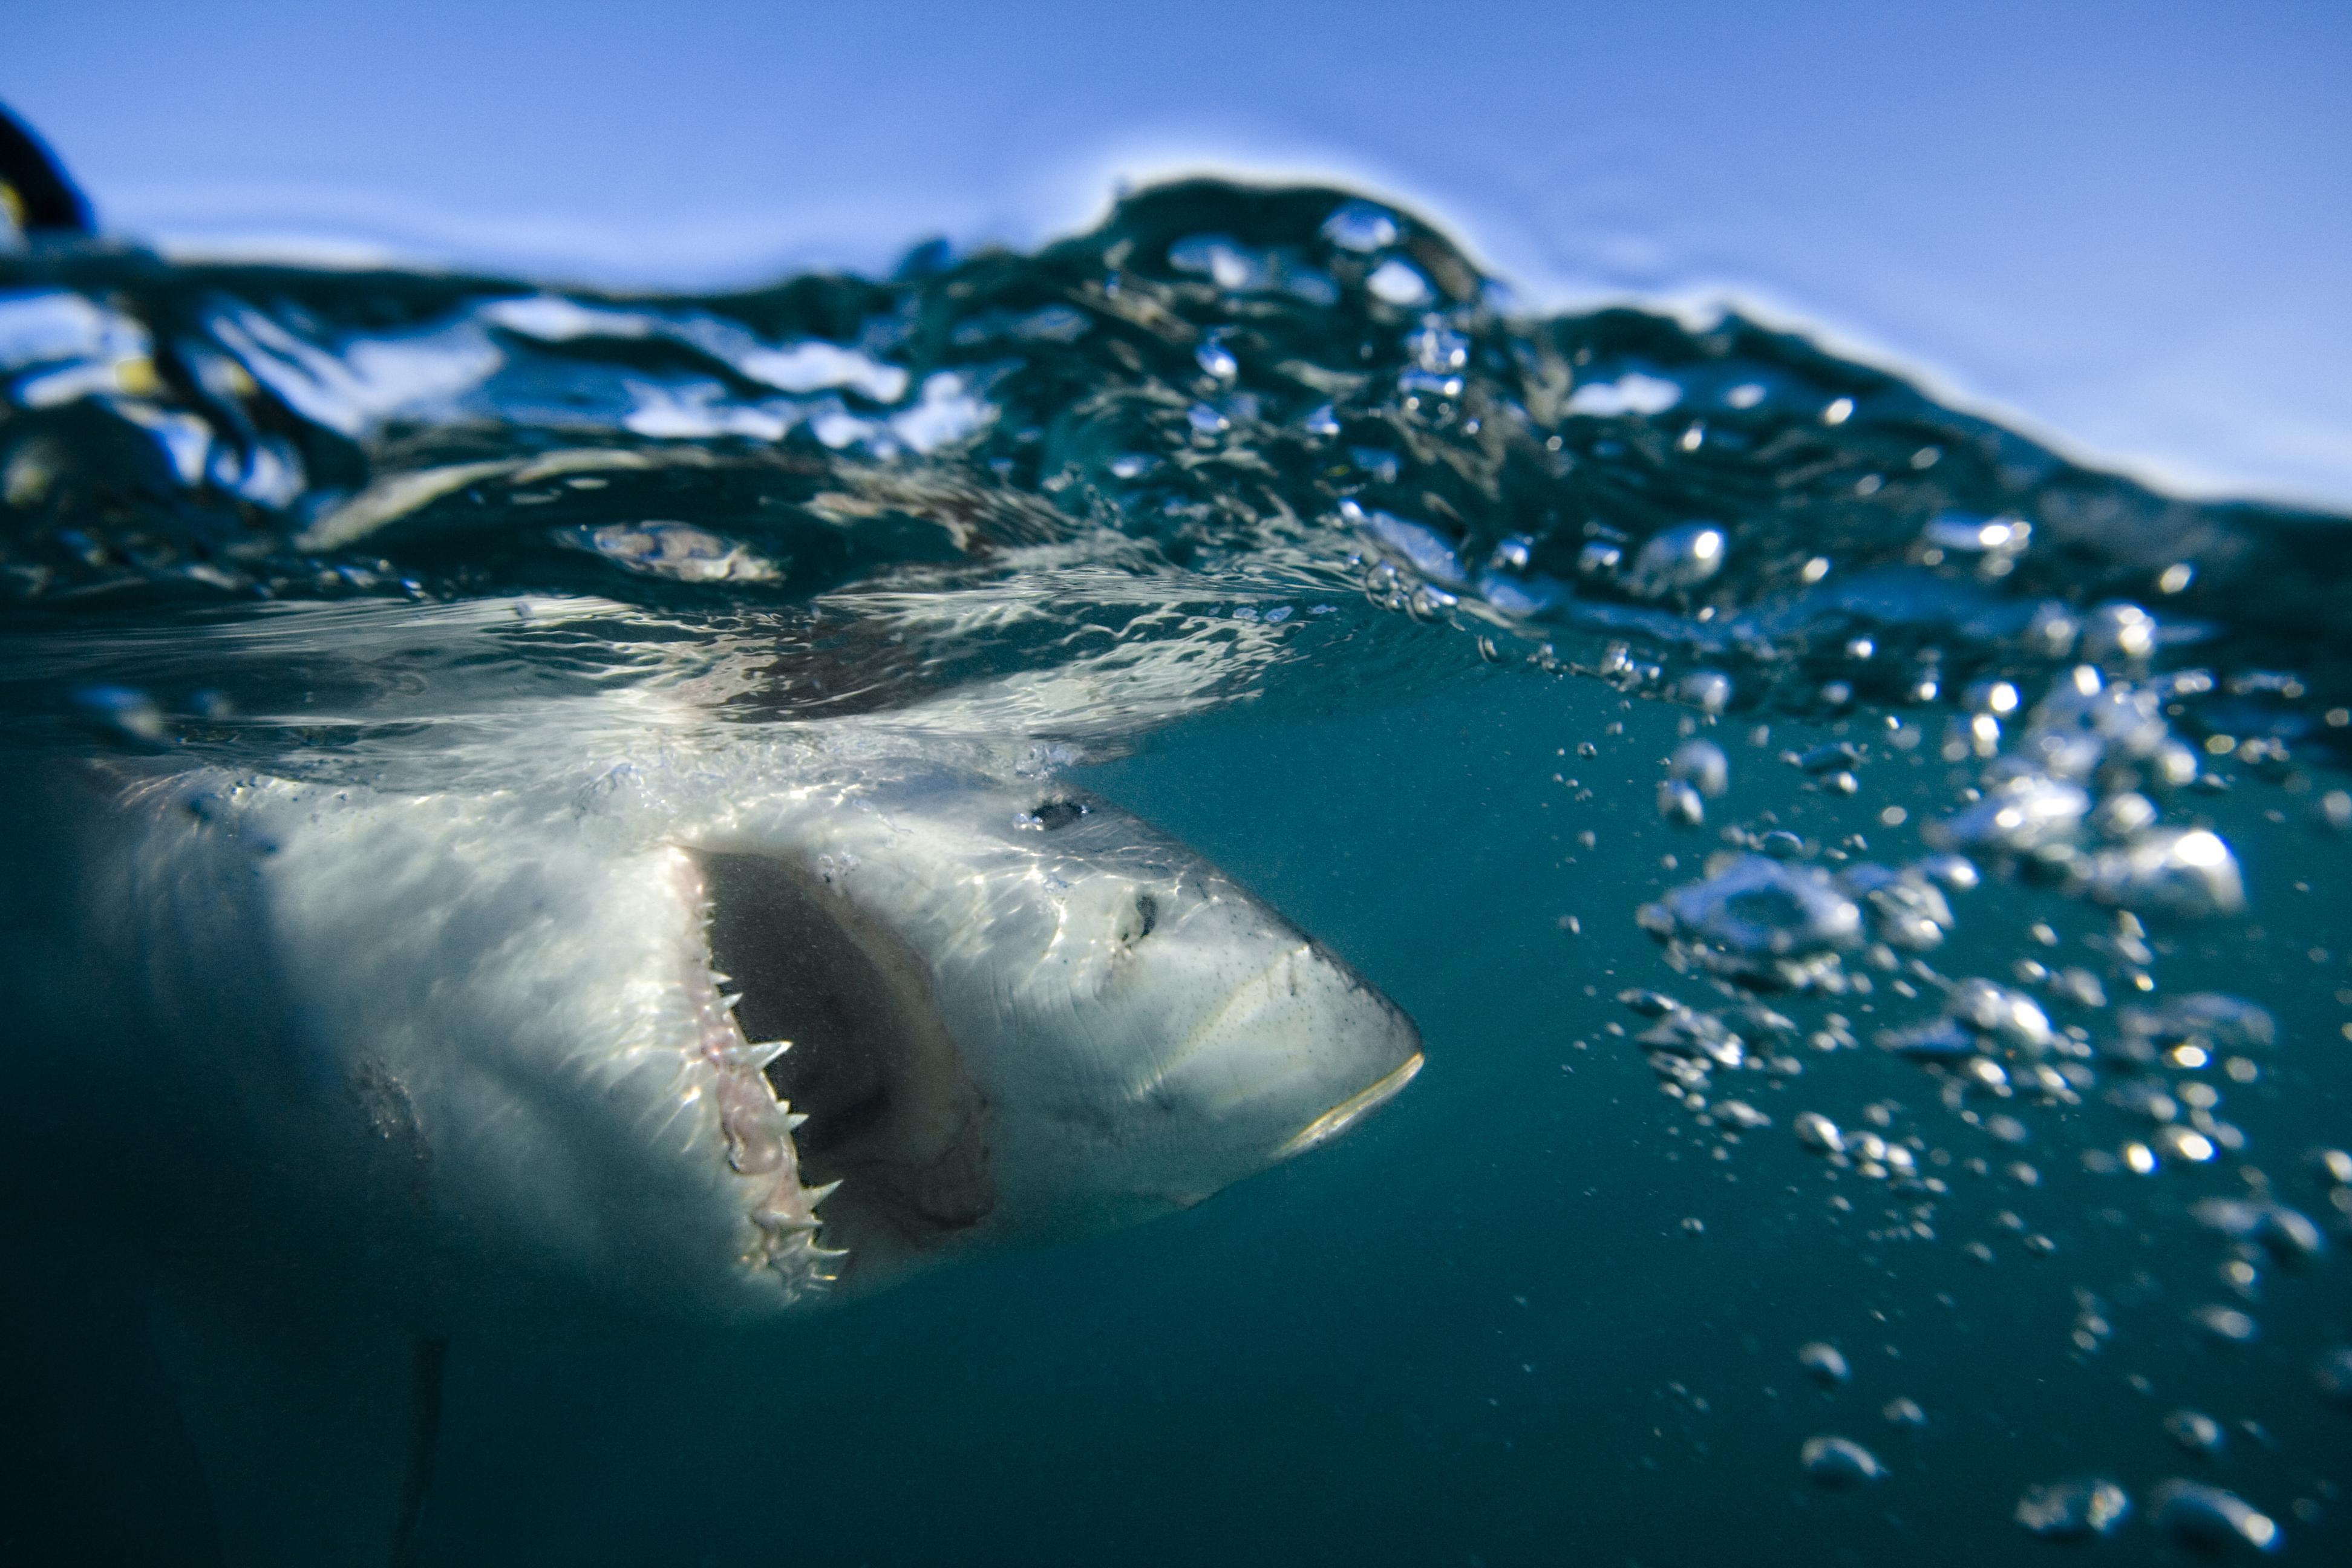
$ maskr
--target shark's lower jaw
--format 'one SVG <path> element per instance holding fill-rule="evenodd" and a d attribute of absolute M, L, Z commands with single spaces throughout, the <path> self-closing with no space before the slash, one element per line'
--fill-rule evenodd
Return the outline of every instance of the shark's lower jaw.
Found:
<path fill-rule="evenodd" d="M 787 858 L 698 851 L 690 856 L 701 884 L 717 1006 L 708 1058 L 719 1066 L 720 1122 L 732 1166 L 740 1175 L 778 1179 L 753 1199 L 751 1261 L 773 1268 L 792 1289 L 882 1283 L 983 1228 L 997 1205 L 987 1148 L 988 1107 L 964 1074 L 956 1046 L 932 1001 L 924 965 L 893 933 L 864 916 L 825 879 Z"/>

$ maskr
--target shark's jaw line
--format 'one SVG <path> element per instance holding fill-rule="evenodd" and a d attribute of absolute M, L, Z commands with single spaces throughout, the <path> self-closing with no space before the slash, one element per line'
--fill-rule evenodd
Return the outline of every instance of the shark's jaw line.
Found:
<path fill-rule="evenodd" d="M 1383 1078 L 1321 1114 L 1277 1147 L 1272 1157 L 1284 1161 L 1337 1137 L 1399 1093 L 1417 1076 L 1424 1064 L 1424 1055 L 1417 1050 L 1409 1059 Z"/>
<path fill-rule="evenodd" d="M 738 1174 L 781 1171 L 790 1184 L 757 1201 L 751 1215 L 759 1237 L 746 1260 L 773 1268 L 788 1281 L 821 1287 L 894 1270 L 961 1240 L 985 1225 L 997 1202 L 988 1166 L 986 1103 L 963 1075 L 959 1048 L 935 1003 L 922 963 L 897 937 L 839 894 L 824 876 L 782 856 L 689 851 L 705 914 L 710 968 L 731 1041 L 722 1048 L 721 1126 Z"/>

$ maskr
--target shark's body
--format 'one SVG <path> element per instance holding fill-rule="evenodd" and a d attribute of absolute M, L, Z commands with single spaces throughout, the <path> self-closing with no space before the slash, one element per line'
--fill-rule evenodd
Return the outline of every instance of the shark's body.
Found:
<path fill-rule="evenodd" d="M 1403 1086 L 1422 1059 L 1412 1023 L 1339 961 L 1189 851 L 1108 805 L 997 770 L 840 758 L 803 747 L 709 751 L 561 771 L 542 784 L 391 793 L 215 770 L 97 763 L 52 778 L 16 808 L 44 826 L 18 851 L 13 989 L 46 1108 L 24 1149 L 52 1168 L 109 1152 L 76 1200 L 113 1215 L 158 1258 L 158 1341 L 205 1458 L 233 1561 L 383 1562 L 412 1536 L 429 1471 L 444 1346 L 577 1310 L 719 1326 L 818 1307 L 954 1256 L 1081 1235 L 1171 1211 L 1336 1133 Z"/>

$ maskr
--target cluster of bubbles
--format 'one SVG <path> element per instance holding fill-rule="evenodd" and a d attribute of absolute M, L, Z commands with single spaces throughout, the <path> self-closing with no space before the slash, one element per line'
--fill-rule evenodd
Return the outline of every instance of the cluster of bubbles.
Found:
<path fill-rule="evenodd" d="M 2200 1552 L 2219 1552 L 2236 1545 L 2266 1553 L 2279 1549 L 2285 1536 L 2277 1522 L 2230 1490 L 2190 1479 L 2172 1477 L 2155 1485 L 2146 1498 L 2147 1516 L 2168 1537 Z M 2044 1541 L 2077 1542 L 2108 1536 L 2130 1517 L 2134 1505 L 2124 1486 L 2106 1477 L 2088 1476 L 2032 1485 L 2017 1501 L 2012 1516 L 2019 1526 Z M 1889 1479 L 1892 1470 L 1868 1447 L 1848 1436 L 1822 1433 L 1804 1439 L 1798 1458 L 1805 1477 L 1825 1489 L 1843 1490 L 1875 1485 Z M 2163 1429 L 2187 1455 L 2210 1460 L 2227 1442 L 2220 1423 L 2201 1412 L 2181 1408 L 2164 1417 Z M 1809 1376 L 1827 1389 L 1846 1384 L 1852 1369 L 1835 1346 L 1816 1341 L 1799 1347 L 1797 1361 Z M 1899 1396 L 1886 1402 L 1880 1413 L 1886 1424 L 1902 1431 L 1924 1428 L 1928 1418 L 1916 1401 Z"/>
<path fill-rule="evenodd" d="M 2194 1480 L 2174 1477 L 2155 1484 L 2146 1499 L 2149 1520 L 2168 1537 L 2203 1552 L 2240 1546 L 2264 1552 L 2277 1551 L 2285 1538 L 2277 1522 L 2230 1490 Z M 2105 1537 L 2116 1531 L 2132 1514 L 2131 1496 L 2121 1484 L 2106 1477 L 2088 1476 L 2032 1485 L 2017 1501 L 2012 1516 L 2019 1526 L 2039 1538 L 2054 1542 L 2076 1542 Z M 1868 1447 L 1848 1436 L 1823 1433 L 1804 1439 L 1798 1457 L 1802 1472 L 1816 1485 L 1837 1491 L 1870 1486 L 1887 1480 L 1892 1471 Z M 2192 1457 L 2210 1460 L 2227 1442 L 2220 1423 L 2201 1412 L 2181 1408 L 2164 1417 L 2163 1428 L 2179 1448 Z M 1852 1372 L 1844 1354 L 1829 1342 L 1814 1342 L 1800 1346 L 1796 1360 L 1808 1375 L 1825 1388 L 1834 1389 L 1847 1383 Z M 1886 1402 L 1880 1414 L 1886 1423 L 1901 1431 L 1925 1427 L 1928 1419 L 1917 1402 L 1900 1395 Z"/>
<path fill-rule="evenodd" d="M 1895 1205 L 1873 1241 L 1935 1241 L 1948 1174 L 1962 1169 L 2035 1188 L 2042 1174 L 2014 1153 L 2043 1135 L 2070 1138 L 2086 1173 L 2145 1176 L 2245 1161 L 2252 1139 L 2224 1110 L 2225 1095 L 2265 1078 L 2281 1042 L 2278 1020 L 2257 1002 L 2211 991 L 2162 992 L 2155 972 L 2161 937 L 2243 913 L 2247 893 L 2231 845 L 2196 808 L 2232 785 L 2207 769 L 2209 758 L 2270 763 L 2269 747 L 2186 743 L 2167 720 L 2217 683 L 2199 670 L 2134 680 L 2083 662 L 2054 671 L 2039 700 L 2027 703 L 2011 681 L 1988 683 L 1947 721 L 1938 760 L 1976 769 L 1948 812 L 1925 823 L 1909 858 L 1866 860 L 1859 835 L 1830 847 L 1765 822 L 1726 826 L 1696 879 L 1670 888 L 1634 914 L 1673 970 L 1703 986 L 1704 998 L 1629 988 L 1618 999 L 1645 1022 L 1631 1034 L 1670 1097 L 1718 1140 L 1717 1156 L 1776 1119 L 1756 1106 L 1756 1089 L 1792 1091 L 1809 1061 L 1873 1047 L 1924 1073 L 1941 1109 L 2000 1152 L 1968 1159 L 1916 1130 L 1898 1138 L 1896 1103 L 1866 1106 L 1862 1128 L 1842 1127 L 1817 1109 L 1783 1113 L 1791 1140 L 1834 1169 L 1883 1185 Z M 2352 1154 L 2323 1148 L 2304 1157 L 2323 1205 L 2308 1213 L 2251 1163 L 2237 1163 L 2240 1190 L 2195 1197 L 2186 1215 L 2222 1245 L 2218 1276 L 2238 1300 L 2200 1303 L 2186 1315 L 2195 1331 L 2223 1348 L 2253 1342 L 2264 1274 L 2306 1270 L 2330 1252 L 2329 1231 L 2352 1237 Z M 1969 895 L 1990 880 L 2104 909 L 2084 938 L 2105 971 L 2019 956 L 2000 977 L 1940 967 Z M 2275 1519 L 2221 1487 L 2175 1477 L 2145 1494 L 2144 1514 L 2165 1535 L 2195 1550 L 2277 1551 L 2285 1535 Z M 1732 792 L 1730 759 L 1707 734 L 1711 704 L 1698 703 L 1657 784 L 1656 815 L 1674 828 L 1695 832 Z M 2095 1475 L 2032 1487 L 2015 1506 L 2018 1525 L 2046 1540 L 2105 1536 L 2133 1511 L 2123 1485 Z M 1880 749 L 1841 738 L 1780 755 L 1806 790 L 1849 796 Z M 1890 1471 L 1852 1437 L 1822 1434 L 1806 1441 L 1800 1460 L 1807 1477 L 1833 1489 L 1873 1485 Z M 2225 1429 L 2209 1414 L 2183 1407 L 2162 1426 L 2181 1451 L 2209 1460 L 2223 1450 Z M 2325 1350 L 2315 1371 L 2322 1397 L 2352 1404 L 2352 1347 Z M 2080 1291 L 2074 1346 L 2095 1353 L 2113 1332 L 2105 1302 Z M 1863 1035 L 1841 1008 L 1858 994 L 1913 1016 Z M 1832 1346 L 1811 1343 L 1798 1360 L 1819 1382 L 1843 1383 L 1847 1362 Z M 1922 731 L 1889 719 L 1884 754 L 1926 761 Z M 2075 1109 L 2097 1105 L 2120 1130 L 2112 1142 L 2083 1142 Z M 2053 1256 L 2058 1245 L 2005 1210 L 1999 1217 L 2028 1253 Z M 2344 812 L 2329 791 L 2308 814 L 2316 826 L 2340 832 Z M 2048 921 L 2033 922 L 2037 943 L 2058 945 Z M 1976 1240 L 1968 1254 L 1990 1263 L 1992 1247 Z"/>

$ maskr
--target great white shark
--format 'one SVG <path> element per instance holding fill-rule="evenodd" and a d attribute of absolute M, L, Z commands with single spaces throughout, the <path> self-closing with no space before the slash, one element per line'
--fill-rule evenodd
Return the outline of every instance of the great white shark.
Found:
<path fill-rule="evenodd" d="M 1341 1133 L 1406 1085 L 1423 1061 L 1411 1019 L 1341 960 L 1192 851 L 1111 804 L 971 749 L 877 742 L 859 723 L 709 727 L 688 747 L 595 700 L 518 718 L 512 749 L 544 760 L 446 788 L 305 781 L 278 771 L 120 755 L 15 774 L 5 964 L 21 1071 L 10 1118 L 19 1169 L 70 1170 L 106 1236 L 154 1262 L 154 1324 L 233 1563 L 383 1563 L 406 1558 L 430 1493 L 443 1355 L 467 1338 L 585 1310 L 717 1330 L 813 1312 L 957 1258 L 1087 1236 L 1181 1209 Z"/>

